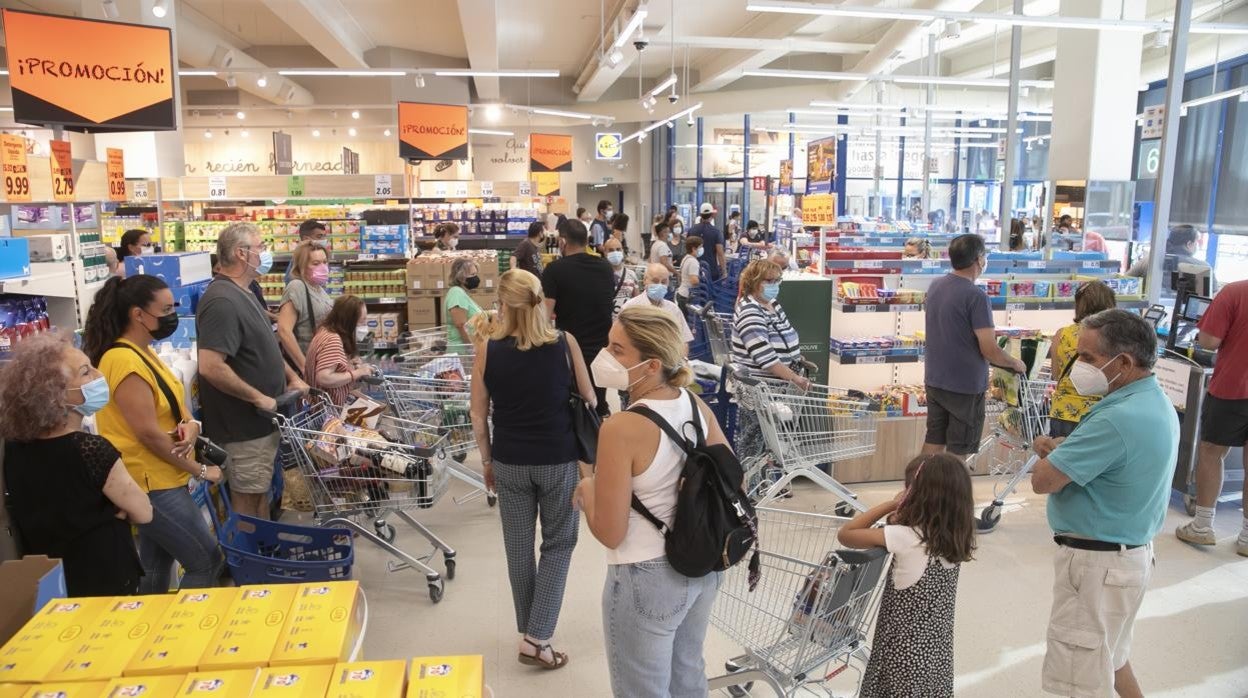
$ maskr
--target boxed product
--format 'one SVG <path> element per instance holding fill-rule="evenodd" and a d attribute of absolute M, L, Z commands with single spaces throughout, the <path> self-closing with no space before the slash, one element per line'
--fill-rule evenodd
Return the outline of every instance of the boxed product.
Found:
<path fill-rule="evenodd" d="M 189 589 L 177 593 L 164 614 L 130 661 L 123 674 L 129 676 L 147 675 L 184 674 L 195 670 L 216 629 L 240 591 L 236 588 Z"/>
<path fill-rule="evenodd" d="M 31 688 L 28 684 L 0 684 L 0 698 L 24 698 L 25 693 Z"/>
<path fill-rule="evenodd" d="M 54 234 L 44 234 L 28 236 L 26 239 L 29 245 L 30 262 L 50 262 L 65 261 L 69 255 L 69 239 L 67 234 L 61 233 Z"/>
<path fill-rule="evenodd" d="M 164 676 L 139 676 L 119 678 L 114 679 L 108 683 L 100 694 L 100 698 L 175 698 L 185 678 L 181 675 L 168 675 Z"/>
<path fill-rule="evenodd" d="M 199 662 L 199 669 L 203 671 L 267 666 L 274 645 L 295 599 L 297 587 L 287 584 L 243 586 L 228 610 Z"/>
<path fill-rule="evenodd" d="M 174 298 L 176 315 L 185 317 L 193 317 L 197 310 L 199 300 L 207 288 L 210 282 L 204 281 L 178 286 L 169 286 Z"/>
<path fill-rule="evenodd" d="M 106 681 L 96 681 L 92 682 L 69 682 L 47 683 L 37 685 L 28 689 L 22 698 L 101 698 L 102 693 L 106 686 Z"/>
<path fill-rule="evenodd" d="M 0 649 L 0 683 L 38 683 L 43 681 L 72 644 L 114 601 L 113 597 L 52 599 Z"/>
<path fill-rule="evenodd" d="M 0 562 L 0 588 L 5 589 L 5 596 L 0 605 L 0 642 L 8 642 L 41 609 L 52 599 L 66 597 L 66 590 L 63 567 L 60 560 L 40 555 Z M 13 314 L 6 315 L 6 303 L 0 297 L 0 356 L 6 351 L 6 346 L 11 346 L 18 333 L 9 334 L 7 330 L 13 326 Z"/>
<path fill-rule="evenodd" d="M 262 669 L 253 689 L 253 698 L 324 698 L 335 668 L 329 665 L 319 666 L 303 666 L 273 667 Z"/>
<path fill-rule="evenodd" d="M 458 698 L 481 698 L 484 692 L 484 672 L 483 657 L 479 655 L 460 656 L 420 657 L 412 659 L 406 698 L 439 698 L 443 696 L 454 696 Z"/>
<path fill-rule="evenodd" d="M 107 680 L 121 675 L 129 661 L 148 634 L 166 611 L 173 599 L 171 594 L 132 597 L 118 597 L 96 619 L 62 657 L 46 677 L 50 681 L 84 681 Z"/>
<path fill-rule="evenodd" d="M 324 698 L 402 698 L 404 690 L 406 671 L 406 662 L 399 660 L 369 662 L 339 663 L 334 666 L 329 685 Z"/>
<path fill-rule="evenodd" d="M 421 329 L 436 326 L 437 322 L 438 297 L 429 296 L 427 297 L 413 297 L 408 299 L 407 304 L 408 314 L 407 318 L 409 329 Z"/>
<path fill-rule="evenodd" d="M 299 584 L 296 598 L 270 659 L 270 666 L 333 664 L 343 661 L 349 656 L 361 630 L 362 620 L 358 596 L 358 581 L 338 581 Z"/>
<path fill-rule="evenodd" d="M 31 274 L 29 244 L 27 238 L 0 238 L 0 279 L 7 279 L 27 276 Z"/>
<path fill-rule="evenodd" d="M 380 340 L 385 342 L 396 343 L 398 340 L 400 332 L 400 322 L 398 313 L 383 313 L 379 315 L 381 329 Z"/>
<path fill-rule="evenodd" d="M 172 287 L 212 280 L 211 259 L 209 252 L 190 252 L 186 253 L 163 253 L 126 257 L 125 266 L 127 276 L 138 274 L 145 274 L 159 277 Z"/>
<path fill-rule="evenodd" d="M 245 669 L 196 672 L 186 676 L 179 690 L 179 698 L 249 698 L 257 677 L 257 669 Z"/>

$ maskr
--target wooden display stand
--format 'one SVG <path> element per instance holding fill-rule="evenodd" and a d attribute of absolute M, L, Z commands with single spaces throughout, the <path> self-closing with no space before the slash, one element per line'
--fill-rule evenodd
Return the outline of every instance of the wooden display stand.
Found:
<path fill-rule="evenodd" d="M 881 417 L 878 422 L 876 451 L 871 455 L 836 463 L 833 467 L 833 477 L 846 484 L 867 482 L 900 481 L 904 479 L 905 467 L 914 456 L 918 455 L 923 444 L 926 432 L 926 416 L 906 416 L 902 417 Z"/>

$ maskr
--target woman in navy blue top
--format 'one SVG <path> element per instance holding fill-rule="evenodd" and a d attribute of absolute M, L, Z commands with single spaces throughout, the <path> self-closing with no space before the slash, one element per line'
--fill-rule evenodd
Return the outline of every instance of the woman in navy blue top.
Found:
<path fill-rule="evenodd" d="M 518 650 L 518 662 L 547 669 L 559 669 L 568 663 L 567 654 L 552 650 L 550 643 L 560 612 L 571 555 L 577 541 L 579 517 L 570 504 L 579 478 L 577 449 L 568 402 L 571 386 L 593 407 L 596 397 L 578 344 L 573 336 L 555 331 L 548 318 L 539 280 L 524 270 L 509 270 L 500 278 L 498 316 L 483 312 L 473 319 L 475 337 L 488 337 L 483 350 L 479 347 L 472 379 L 471 412 L 474 433 L 482 460 L 486 486 L 497 493 L 518 632 L 522 634 Z M 535 563 L 536 521 L 540 515 L 542 538 L 540 562 Z"/>

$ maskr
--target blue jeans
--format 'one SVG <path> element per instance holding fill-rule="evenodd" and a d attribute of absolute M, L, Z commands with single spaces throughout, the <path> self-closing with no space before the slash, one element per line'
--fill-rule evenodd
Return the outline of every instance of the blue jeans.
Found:
<path fill-rule="evenodd" d="M 712 608 L 720 582 L 720 573 L 713 573 L 701 578 L 689 578 L 673 570 L 664 557 L 632 564 L 609 565 L 603 595 L 603 619 L 612 692 L 618 698 L 687 698 L 708 696 L 708 690 L 703 653 L 703 646 Z"/>
<path fill-rule="evenodd" d="M 172 563 L 177 561 L 185 571 L 179 588 L 205 588 L 217 585 L 224 561 L 214 533 L 185 486 L 170 489 L 149 491 L 149 498 L 153 507 L 153 522 L 139 526 L 139 556 L 145 573 L 140 585 L 140 594 L 166 593 L 170 590 Z"/>

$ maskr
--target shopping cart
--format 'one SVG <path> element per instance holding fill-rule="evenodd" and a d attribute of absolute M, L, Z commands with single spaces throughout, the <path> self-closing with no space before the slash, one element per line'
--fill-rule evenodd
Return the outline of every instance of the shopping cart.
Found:
<path fill-rule="evenodd" d="M 447 436 L 436 427 L 387 415 L 381 417 L 375 431 L 347 424 L 338 418 L 336 408 L 327 399 L 314 398 L 308 408 L 292 417 L 272 415 L 286 447 L 280 451 L 284 467 L 297 466 L 309 485 L 315 523 L 322 527 L 347 528 L 373 543 L 398 560 L 387 562 L 390 572 L 414 568 L 425 575 L 431 600 L 439 603 L 444 591 L 443 576 L 426 564 L 441 551 L 447 580 L 455 578 L 455 551 L 408 512 L 429 508 L 447 491 L 450 461 L 443 447 Z M 397 532 L 385 518 L 393 513 L 421 534 L 433 546 L 429 552 L 417 558 L 392 544 Z"/>
<path fill-rule="evenodd" d="M 450 326 L 438 326 L 431 328 L 409 331 L 400 337 L 397 343 L 397 349 L 393 361 L 395 372 L 410 373 L 420 371 L 424 364 L 429 361 L 444 357 L 456 357 L 470 373 L 475 349 L 471 343 L 451 341 Z"/>
<path fill-rule="evenodd" d="M 813 689 L 828 689 L 827 683 L 852 665 L 861 675 L 869 658 L 868 633 L 878 607 L 881 584 L 889 556 L 882 547 L 862 551 L 834 550 L 836 531 L 845 520 L 832 516 L 758 507 L 761 577 L 755 589 L 750 590 L 747 567 L 739 564 L 725 571 L 711 617 L 712 625 L 744 649 L 744 654 L 725 663 L 727 674 L 709 680 L 711 690 L 727 689 L 732 696 L 746 696 L 756 680 L 766 683 L 778 696 L 813 694 Z"/>
<path fill-rule="evenodd" d="M 832 477 L 832 465 L 836 462 L 872 454 L 876 447 L 878 415 L 860 395 L 848 390 L 814 383 L 805 392 L 789 382 L 733 369 L 733 378 L 740 409 L 750 409 L 757 416 L 768 452 L 754 458 L 747 464 L 746 483 L 752 497 L 761 505 L 778 497 L 797 476 L 806 477 L 841 499 L 835 511 L 843 515 L 866 510 L 853 493 Z"/>
<path fill-rule="evenodd" d="M 1035 380 L 998 370 L 989 394 L 986 412 L 989 416 L 990 432 L 981 445 L 981 451 L 967 462 L 973 472 L 982 472 L 994 477 L 993 500 L 981 513 L 978 525 L 979 532 L 991 532 L 1000 520 L 1005 501 L 1029 474 L 1040 457 L 1031 450 L 1035 438 L 1048 434 L 1051 404 L 1055 385 L 1045 368 Z"/>

